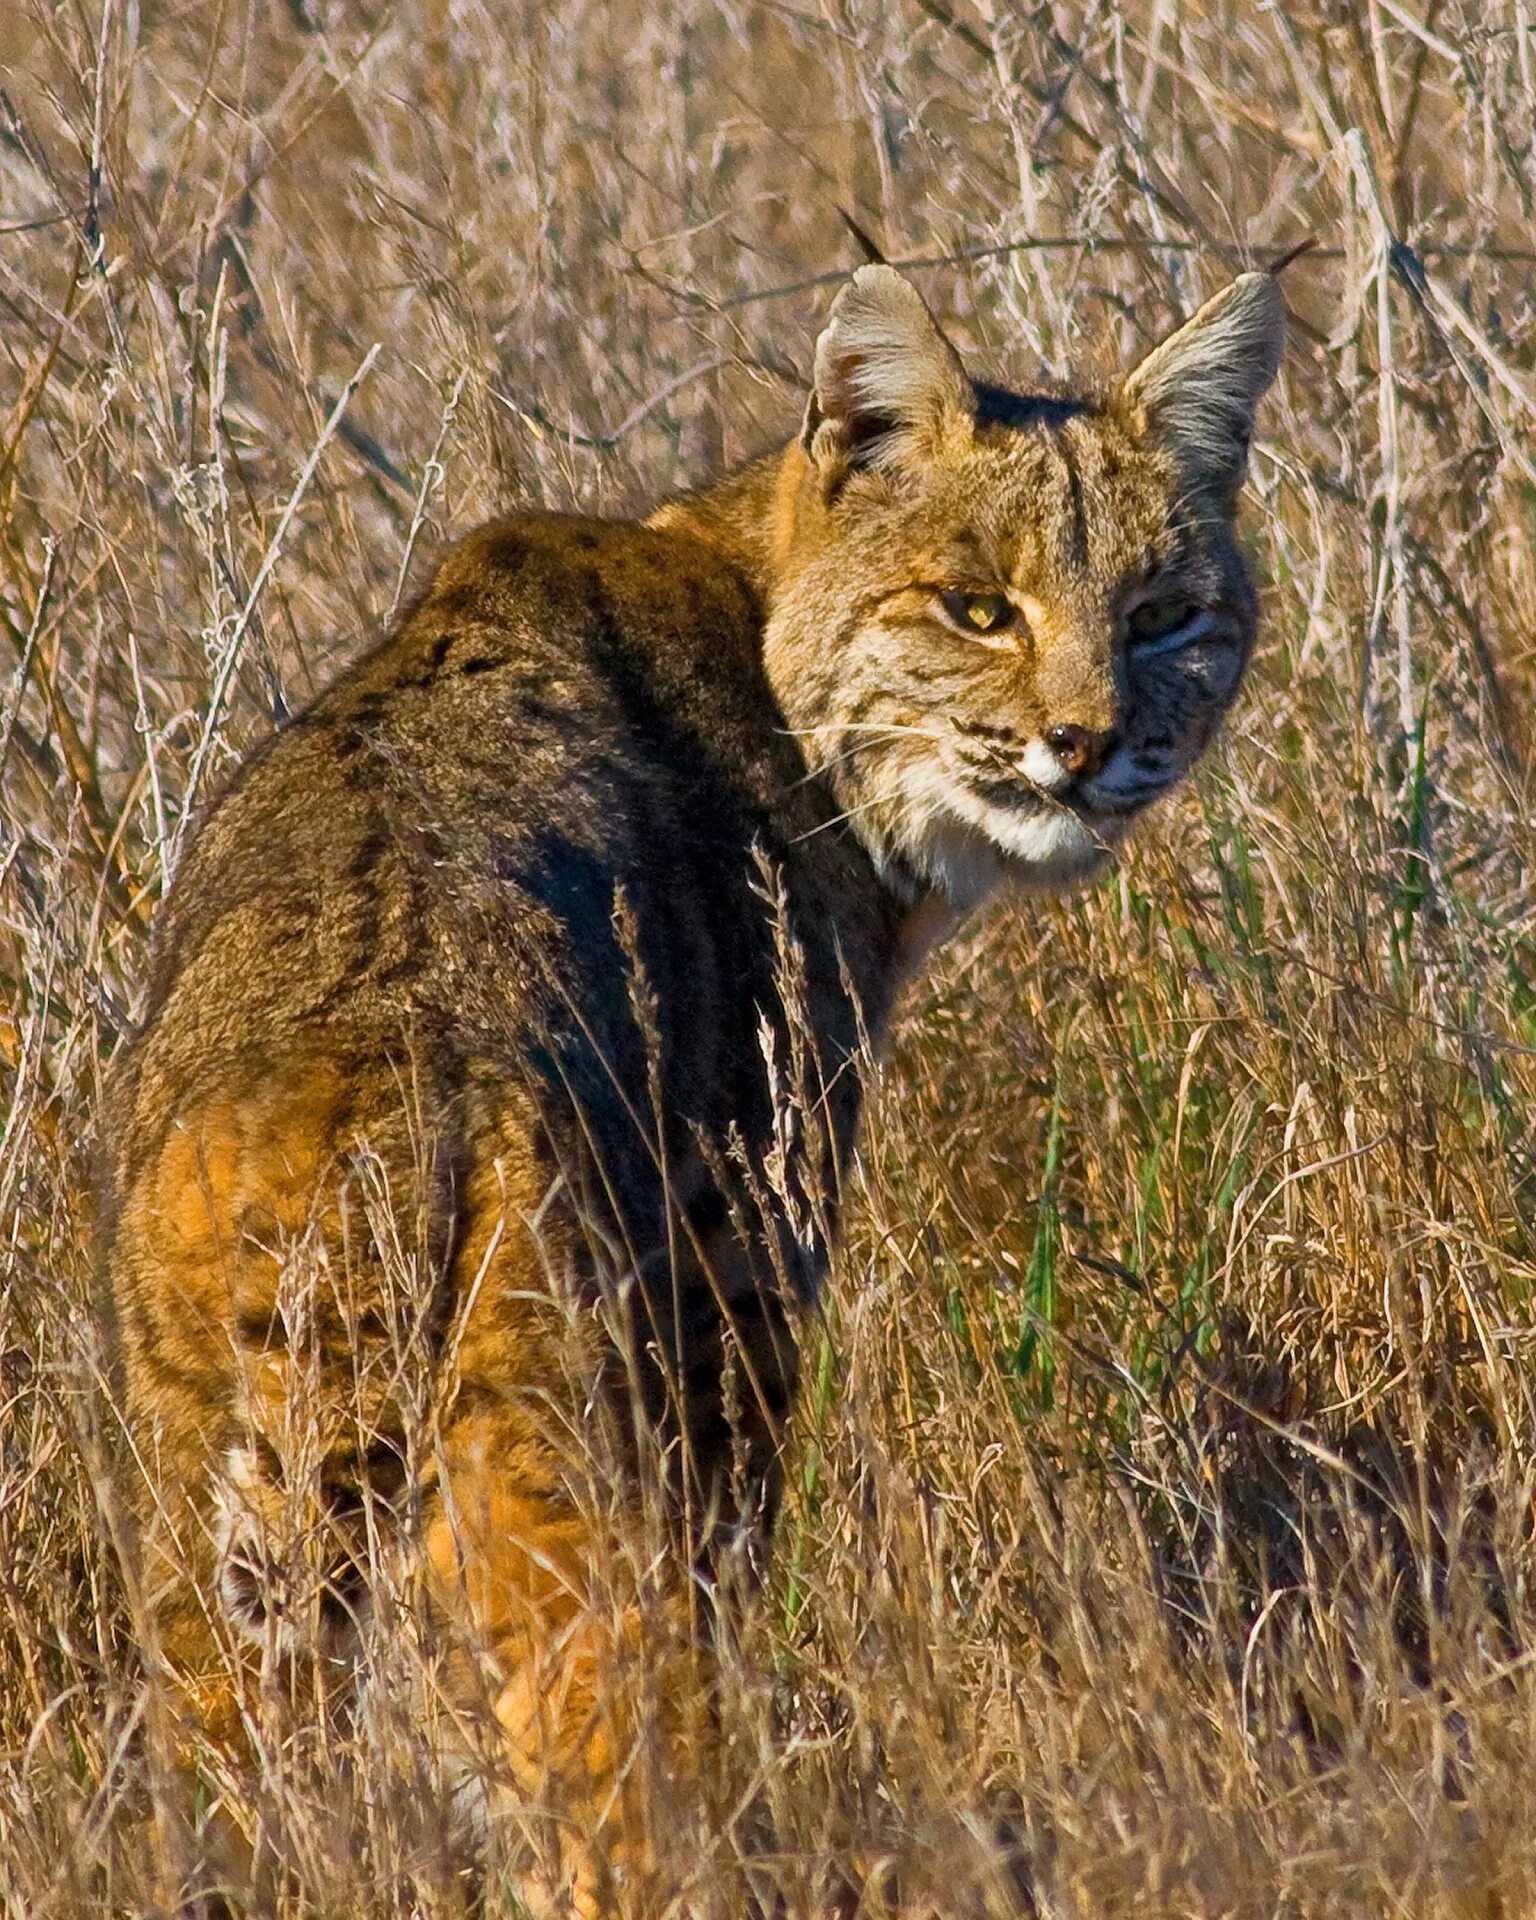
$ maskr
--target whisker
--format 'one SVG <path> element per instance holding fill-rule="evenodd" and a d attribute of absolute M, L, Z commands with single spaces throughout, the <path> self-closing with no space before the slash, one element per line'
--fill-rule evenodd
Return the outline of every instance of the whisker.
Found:
<path fill-rule="evenodd" d="M 879 795 L 855 805 L 819 823 L 793 839 L 789 844 L 800 844 L 835 826 L 839 825 L 888 801 L 892 796 Z"/>
<path fill-rule="evenodd" d="M 914 736 L 941 743 L 943 737 L 935 728 L 918 724 L 891 722 L 826 722 L 813 729 L 779 729 L 784 734 L 799 741 L 814 741 L 830 733 L 840 738 L 852 733 L 861 732 L 877 737 L 857 742 L 813 766 L 794 785 L 795 789 L 851 760 L 860 752 L 877 746 L 882 738 L 893 739 Z"/>

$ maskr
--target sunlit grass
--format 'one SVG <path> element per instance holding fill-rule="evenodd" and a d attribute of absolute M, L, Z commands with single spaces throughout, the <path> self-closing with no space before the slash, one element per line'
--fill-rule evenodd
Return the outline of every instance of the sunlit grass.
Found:
<path fill-rule="evenodd" d="M 725 1637 L 718 1746 L 704 1790 L 657 1780 L 658 1838 L 680 1909 L 739 1916 L 746 1882 L 807 1914 L 862 1885 L 868 1914 L 1518 1916 L 1536 1905 L 1532 1351 L 1536 1343 L 1536 918 L 1528 761 L 1536 604 L 1536 303 L 1531 296 L 1536 40 L 1524 5 L 971 4 L 484 7 L 469 0 L 166 7 L 28 2 L 0 18 L 0 976 L 7 1105 L 0 1141 L 0 1898 L 7 1914 L 169 1913 L 208 1870 L 203 1814 L 281 1835 L 290 1870 L 270 1904 L 335 1915 L 509 1912 L 515 1822 L 476 1831 L 441 1757 L 429 1658 L 413 1636 L 409 1566 L 368 1650 L 369 1702 L 352 1728 L 274 1737 L 248 1776 L 209 1764 L 190 1810 L 170 1774 L 123 1513 L 125 1457 L 100 1290 L 93 1156 L 101 1080 L 139 1005 L 149 923 L 179 848 L 183 807 L 355 653 L 454 534 L 508 505 L 627 511 L 793 431 L 829 273 L 859 258 L 841 209 L 913 271 L 974 365 L 1017 383 L 1122 365 L 1231 271 L 1314 233 L 1320 248 L 1288 271 L 1294 343 L 1255 452 L 1245 523 L 1266 585 L 1264 640 L 1238 715 L 1198 777 L 1084 899 L 1011 904 L 967 931 L 909 996 L 873 1101 L 830 1295 L 805 1330 L 805 1386 L 774 1564 Z"/>

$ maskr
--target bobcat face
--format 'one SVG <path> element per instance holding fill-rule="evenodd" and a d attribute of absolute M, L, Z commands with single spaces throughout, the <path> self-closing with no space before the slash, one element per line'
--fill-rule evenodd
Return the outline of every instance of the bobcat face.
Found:
<path fill-rule="evenodd" d="M 1253 640 L 1256 604 L 1231 524 L 1255 408 L 1275 373 L 1283 340 L 1283 312 L 1273 278 L 1248 274 L 1210 303 L 1113 392 L 1095 400 L 1027 399 L 972 384 L 913 289 L 889 268 L 865 268 L 841 294 L 817 350 L 816 383 L 799 452 L 784 470 L 767 653 L 769 673 L 798 733 L 890 881 L 914 893 L 937 888 L 964 910 L 1004 878 L 1055 889 L 1089 876 L 1118 845 L 1137 816 L 1186 774 L 1236 694 Z"/>

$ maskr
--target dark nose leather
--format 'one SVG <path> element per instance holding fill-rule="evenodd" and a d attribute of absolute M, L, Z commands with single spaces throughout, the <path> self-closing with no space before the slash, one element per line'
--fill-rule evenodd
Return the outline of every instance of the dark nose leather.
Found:
<path fill-rule="evenodd" d="M 1091 777 L 1101 770 L 1116 743 L 1116 735 L 1110 731 L 1097 731 L 1071 724 L 1054 727 L 1046 736 L 1047 744 L 1061 764 L 1073 775 Z"/>

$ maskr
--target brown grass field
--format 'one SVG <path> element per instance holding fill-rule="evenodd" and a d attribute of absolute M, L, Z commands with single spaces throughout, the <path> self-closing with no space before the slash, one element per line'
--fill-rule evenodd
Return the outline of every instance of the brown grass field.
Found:
<path fill-rule="evenodd" d="M 811 1358 L 775 1565 L 725 1657 L 721 1756 L 704 1801 L 656 1787 L 681 1914 L 744 1915 L 748 1880 L 786 1915 L 817 1914 L 848 1884 L 868 1915 L 1256 1920 L 1536 1914 L 1536 841 L 1536 7 L 1527 0 L 507 0 L 14 0 L 0 11 L 0 1218 L 0 1904 L 6 1917 L 174 1914 L 198 1869 L 174 1831 L 122 1522 L 123 1453 L 98 1290 L 91 1172 L 100 1086 L 134 1015 L 152 918 L 194 800 L 367 641 L 450 537 L 510 503 L 626 512 L 793 431 L 829 290 L 862 257 L 843 213 L 914 274 L 974 366 L 1019 385 L 1124 363 L 1234 271 L 1316 236 L 1288 276 L 1293 349 L 1263 418 L 1245 516 L 1264 583 L 1264 636 L 1239 712 L 1197 779 L 1083 898 L 1006 907 L 970 929 L 908 1001 L 866 1129 L 847 1233 Z M 381 1613 L 358 1720 L 203 1787 L 241 1823 L 283 1834 L 285 1915 L 512 1915 L 501 1870 L 517 1835 L 463 1831 L 429 1731 L 436 1706 L 408 1613 Z"/>

